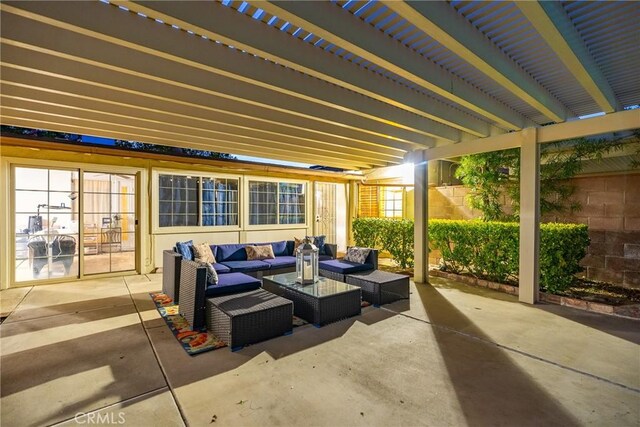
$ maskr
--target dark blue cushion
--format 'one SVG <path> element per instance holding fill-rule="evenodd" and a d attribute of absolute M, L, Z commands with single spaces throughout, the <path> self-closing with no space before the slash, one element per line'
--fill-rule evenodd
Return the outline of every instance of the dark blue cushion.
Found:
<path fill-rule="evenodd" d="M 317 247 L 319 251 L 319 255 L 324 255 L 326 254 L 324 245 L 325 245 L 326 236 L 324 235 L 321 235 L 317 236 L 307 236 L 307 238 L 312 240 L 313 245 Z"/>
<path fill-rule="evenodd" d="M 295 257 L 294 251 L 293 250 L 295 245 L 295 241 L 291 240 L 287 241 L 286 242 L 286 253 L 285 255 L 289 256 L 293 256 Z"/>
<path fill-rule="evenodd" d="M 221 245 L 217 245 L 216 260 L 217 262 L 234 261 L 242 261 L 247 260 L 247 256 L 245 248 L 246 244 L 225 244 Z M 220 259 L 217 258 L 220 257 Z"/>
<path fill-rule="evenodd" d="M 319 255 L 319 261 L 322 261 L 334 259 L 329 255 Z"/>
<path fill-rule="evenodd" d="M 180 242 L 176 242 L 175 246 L 178 253 L 182 255 L 183 259 L 191 261 L 193 260 L 193 254 L 191 248 L 193 245 L 193 240 L 188 240 L 190 241 Z"/>
<path fill-rule="evenodd" d="M 361 271 L 373 270 L 374 268 L 372 264 L 359 264 L 347 261 L 332 259 L 333 260 L 322 261 L 318 264 L 320 269 L 343 274 L 349 274 Z"/>
<path fill-rule="evenodd" d="M 296 263 L 296 258 L 292 256 L 279 256 L 274 259 L 267 259 L 263 261 L 271 265 L 271 269 L 291 267 L 295 267 Z"/>
<path fill-rule="evenodd" d="M 273 249 L 274 254 L 276 257 L 289 255 L 287 251 L 287 242 L 285 241 L 280 241 L 276 242 L 271 242 L 271 245 Z"/>
<path fill-rule="evenodd" d="M 242 273 L 228 273 L 219 276 L 218 285 L 208 284 L 205 294 L 207 298 L 217 295 L 243 292 L 253 290 L 260 288 L 261 284 L 260 280 L 257 279 Z"/>
<path fill-rule="evenodd" d="M 257 260 L 249 260 L 245 261 L 225 261 L 223 264 L 230 268 L 232 272 L 249 272 L 263 270 L 267 270 L 271 267 L 269 264 L 263 261 Z"/>
<path fill-rule="evenodd" d="M 218 274 L 223 274 L 231 272 L 231 269 L 225 265 L 224 264 L 216 263 L 212 265 Z"/>

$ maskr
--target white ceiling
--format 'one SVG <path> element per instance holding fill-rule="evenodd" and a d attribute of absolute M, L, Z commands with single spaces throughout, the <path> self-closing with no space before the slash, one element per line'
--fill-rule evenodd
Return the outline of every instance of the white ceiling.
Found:
<path fill-rule="evenodd" d="M 272 2 L 212 1 L 117 1 L 1 2 L 1 124 L 37 128 L 354 169 L 364 169 L 401 163 L 407 152 L 473 140 L 527 127 L 563 122 L 587 114 L 618 111 L 640 102 L 640 2 L 511 2 L 295 1 Z"/>

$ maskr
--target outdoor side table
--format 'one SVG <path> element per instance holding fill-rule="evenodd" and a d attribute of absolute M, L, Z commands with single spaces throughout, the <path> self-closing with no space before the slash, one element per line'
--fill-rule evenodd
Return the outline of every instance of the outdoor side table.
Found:
<path fill-rule="evenodd" d="M 207 328 L 228 345 L 232 351 L 240 350 L 243 346 L 287 334 L 292 333 L 293 305 L 291 301 L 263 290 L 259 289 L 252 291 L 209 298 L 206 303 L 206 318 Z"/>
<path fill-rule="evenodd" d="M 409 298 L 409 276 L 386 272 L 378 270 L 350 274 L 345 277 L 347 283 L 361 288 L 363 300 L 370 302 L 376 307 L 385 304 L 401 299 L 405 299 Z"/>

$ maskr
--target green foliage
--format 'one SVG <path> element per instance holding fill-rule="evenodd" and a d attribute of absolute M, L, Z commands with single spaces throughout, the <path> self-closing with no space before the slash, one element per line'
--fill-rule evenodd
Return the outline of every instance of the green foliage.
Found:
<path fill-rule="evenodd" d="M 553 292 L 565 289 L 573 283 L 575 274 L 583 270 L 578 263 L 587 255 L 587 249 L 590 243 L 587 226 L 580 224 L 568 224 L 549 223 L 541 224 L 540 239 L 540 257 L 539 261 L 540 271 L 540 288 Z"/>
<path fill-rule="evenodd" d="M 384 223 L 385 219 L 377 218 L 356 218 L 353 222 L 352 227 L 355 243 L 357 246 L 382 249 L 382 245 L 380 237 L 384 230 Z"/>
<path fill-rule="evenodd" d="M 156 153 L 192 157 L 196 157 L 214 159 L 235 159 L 235 156 L 229 154 L 195 149 L 175 147 L 133 141 L 119 140 L 115 140 L 115 146 L 121 148 L 139 151 L 151 152 Z"/>
<path fill-rule="evenodd" d="M 468 200 L 471 207 L 482 212 L 484 221 L 501 221 L 511 219 L 503 212 L 502 200 L 504 193 L 510 193 L 511 188 L 518 185 L 517 179 L 509 174 L 510 169 L 519 164 L 520 149 L 505 150 L 466 156 L 462 157 L 455 174 L 471 191 L 468 196 Z"/>
<path fill-rule="evenodd" d="M 394 261 L 396 261 L 401 268 L 413 267 L 414 263 L 414 221 L 405 219 L 385 220 L 384 233 L 381 234 L 380 239 L 382 243 L 382 248 L 390 253 Z"/>
<path fill-rule="evenodd" d="M 517 278 L 519 265 L 519 223 L 470 221 L 432 220 L 429 223 L 429 237 L 431 248 L 441 251 L 443 267 L 447 270 L 457 273 L 468 272 L 480 278 L 501 282 Z M 562 291 L 573 283 L 576 274 L 582 270 L 578 262 L 586 255 L 586 250 L 589 244 L 588 226 L 579 224 L 551 224 L 541 224 L 540 239 L 540 285 L 542 289 L 552 292 Z"/>
<path fill-rule="evenodd" d="M 470 206 L 482 212 L 484 221 L 512 221 L 518 219 L 520 192 L 519 182 L 520 172 L 520 149 L 511 149 L 467 156 L 462 156 L 456 175 L 471 191 L 468 196 Z M 602 139 L 598 140 L 582 138 L 541 145 L 540 188 L 540 204 L 541 214 L 560 213 L 566 212 L 573 213 L 581 208 L 580 204 L 570 199 L 576 189 L 567 181 L 581 171 L 585 160 L 600 160 L 605 154 L 622 150 L 628 145 L 640 146 L 637 132 L 633 138 L 608 140 Z M 504 211 L 503 198 L 506 194 L 513 205 L 514 214 L 508 214 Z M 638 167 L 640 163 L 632 161 L 632 167 Z"/>
<path fill-rule="evenodd" d="M 385 250 L 389 252 L 396 263 L 403 268 L 413 267 L 414 224 L 412 220 L 398 219 L 376 218 L 356 218 L 353 223 L 353 227 L 354 239 L 357 246 L 370 247 Z"/>

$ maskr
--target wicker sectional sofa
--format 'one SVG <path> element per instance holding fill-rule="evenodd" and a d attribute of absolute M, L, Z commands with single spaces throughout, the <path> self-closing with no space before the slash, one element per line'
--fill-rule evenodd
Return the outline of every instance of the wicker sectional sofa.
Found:
<path fill-rule="evenodd" d="M 218 274 L 218 283 L 214 285 L 206 282 L 206 269 L 194 262 L 186 259 L 175 250 L 163 250 L 163 292 L 172 298 L 179 306 L 180 312 L 189 322 L 193 329 L 204 327 L 205 319 L 206 300 L 216 296 L 250 291 L 260 288 L 261 284 L 260 278 L 264 275 L 272 275 L 295 271 L 295 258 L 293 254 L 294 241 L 271 242 L 276 258 L 260 261 L 247 260 L 245 246 L 250 244 L 238 244 L 210 245 L 217 262 L 213 265 Z M 334 244 L 325 244 L 325 252 L 321 259 L 328 260 L 334 259 L 337 248 Z"/>

